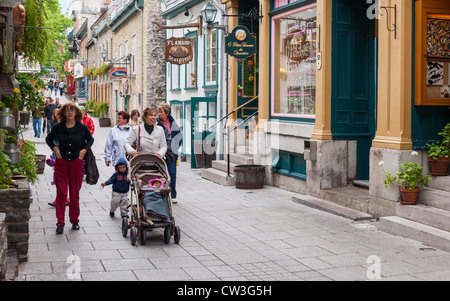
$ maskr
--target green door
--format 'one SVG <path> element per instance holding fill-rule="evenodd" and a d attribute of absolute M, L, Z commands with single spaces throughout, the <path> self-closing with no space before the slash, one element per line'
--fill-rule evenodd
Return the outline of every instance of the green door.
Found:
<path fill-rule="evenodd" d="M 376 45 L 373 32 L 374 28 L 373 20 L 369 20 L 366 13 L 369 5 L 365 1 L 355 0 L 339 0 L 333 1 L 332 84 L 332 131 L 334 140 L 357 140 L 357 179 L 369 179 L 369 159 L 371 142 L 375 133 L 375 113 L 376 89 L 375 49 Z"/>
<path fill-rule="evenodd" d="M 211 163 L 215 156 L 215 131 L 205 131 L 215 124 L 217 119 L 216 112 L 217 112 L 216 107 L 217 101 L 216 97 L 205 97 L 203 98 L 191 98 L 191 124 L 192 128 L 191 137 L 191 168 L 199 168 L 210 167 Z M 203 139 L 205 143 L 202 143 Z"/>

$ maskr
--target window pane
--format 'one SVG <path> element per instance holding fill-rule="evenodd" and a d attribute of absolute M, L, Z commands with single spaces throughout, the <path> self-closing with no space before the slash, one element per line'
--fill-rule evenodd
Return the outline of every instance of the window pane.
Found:
<path fill-rule="evenodd" d="M 311 8 L 276 20 L 275 37 L 277 42 L 273 59 L 275 60 L 275 71 L 276 79 L 274 84 L 275 94 L 273 113 L 287 116 L 313 118 L 315 114 L 316 86 L 316 8 Z"/>

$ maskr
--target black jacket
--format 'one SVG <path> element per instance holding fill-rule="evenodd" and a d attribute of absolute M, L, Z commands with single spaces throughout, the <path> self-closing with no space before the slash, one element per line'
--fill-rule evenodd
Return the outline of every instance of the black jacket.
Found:
<path fill-rule="evenodd" d="M 79 154 L 82 149 L 86 149 L 86 150 L 92 146 L 94 142 L 94 139 L 90 133 L 88 127 L 80 122 L 76 122 L 75 126 L 71 128 L 67 128 L 65 122 L 61 122 L 54 126 L 51 132 L 46 136 L 46 142 L 51 149 L 55 146 L 54 139 L 57 139 L 59 143 L 59 149 L 62 157 L 69 161 L 73 160 L 79 157 Z"/>

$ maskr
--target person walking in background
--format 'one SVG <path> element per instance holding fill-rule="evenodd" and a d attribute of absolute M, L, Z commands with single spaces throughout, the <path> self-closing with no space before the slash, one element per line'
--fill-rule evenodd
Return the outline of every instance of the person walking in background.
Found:
<path fill-rule="evenodd" d="M 135 110 L 132 110 L 131 115 L 130 125 L 132 126 L 136 126 L 140 124 L 140 123 L 139 119 L 140 115 L 139 111 L 137 109 L 133 109 Z"/>
<path fill-rule="evenodd" d="M 69 216 L 73 230 L 79 230 L 79 217 L 80 213 L 79 194 L 82 184 L 84 169 L 83 159 L 88 149 L 94 144 L 94 139 L 90 133 L 86 125 L 81 123 L 82 115 L 81 111 L 78 107 L 71 103 L 64 104 L 60 111 L 61 122 L 56 125 L 46 138 L 46 143 L 55 153 L 56 158 L 55 167 L 55 182 L 57 190 L 57 196 L 55 205 L 56 209 L 57 225 L 56 234 L 61 234 L 64 232 L 65 220 L 65 211 L 67 195 L 69 190 L 70 203 L 69 206 Z M 54 145 L 54 139 L 58 139 L 59 145 Z"/>
<path fill-rule="evenodd" d="M 50 91 L 50 96 L 53 91 L 54 85 L 54 84 L 53 80 L 50 80 L 48 84 L 48 87 Z"/>
<path fill-rule="evenodd" d="M 155 108 L 151 107 L 144 110 L 143 120 L 143 124 L 132 128 L 128 137 L 124 145 L 127 153 L 133 157 L 140 153 L 146 153 L 155 154 L 162 158 L 164 158 L 167 148 L 166 140 L 166 136 L 162 127 L 157 125 L 157 113 Z M 133 144 L 136 144 L 137 149 L 133 148 Z"/>
<path fill-rule="evenodd" d="M 125 152 L 124 145 L 130 133 L 131 128 L 128 122 L 129 122 L 130 115 L 124 111 L 119 111 L 117 119 L 117 125 L 110 130 L 106 143 L 104 151 L 105 157 L 104 156 L 106 166 L 108 166 L 112 163 L 114 167 L 120 158 L 126 158 L 126 154 Z"/>
<path fill-rule="evenodd" d="M 59 109 L 63 106 L 60 104 L 60 101 L 58 97 L 55 98 L 55 103 L 57 107 L 57 109 Z"/>
<path fill-rule="evenodd" d="M 36 106 L 34 110 L 32 110 L 33 126 L 34 133 L 34 137 L 40 138 L 42 125 L 42 119 L 45 115 L 44 108 L 39 106 Z"/>
<path fill-rule="evenodd" d="M 116 172 L 111 176 L 109 180 L 101 184 L 102 187 L 112 184 L 112 194 L 110 206 L 110 217 L 114 217 L 116 209 L 120 206 L 121 218 L 128 217 L 128 195 L 130 184 L 128 177 L 128 166 L 126 158 L 120 158 L 115 165 Z"/>
<path fill-rule="evenodd" d="M 81 111 L 83 116 L 82 123 L 86 125 L 88 128 L 91 134 L 92 135 L 93 135 L 95 130 L 95 126 L 93 121 L 92 118 L 87 115 L 86 111 L 84 106 L 79 106 L 79 108 Z"/>
<path fill-rule="evenodd" d="M 59 81 L 54 80 L 56 81 L 54 83 L 55 97 L 57 96 L 57 92 L 59 88 Z"/>
<path fill-rule="evenodd" d="M 51 130 L 52 130 L 54 123 L 52 116 L 53 116 L 53 111 L 58 107 L 54 103 L 52 98 L 51 98 L 49 99 L 48 100 L 48 104 L 45 106 L 44 111 L 44 120 L 46 120 L 47 128 L 47 135 L 50 134 Z"/>
<path fill-rule="evenodd" d="M 165 127 L 168 131 L 171 139 L 167 139 L 168 147 L 172 152 L 175 158 L 173 162 L 169 162 L 167 165 L 168 170 L 171 180 L 170 184 L 171 190 L 171 195 L 173 203 L 177 203 L 176 196 L 177 198 L 176 185 L 176 173 L 177 169 L 178 149 L 180 148 L 182 141 L 182 134 L 180 128 L 171 115 L 171 109 L 170 105 L 165 103 L 158 106 L 157 110 L 158 110 L 159 117 L 157 120 L 159 125 Z"/>
<path fill-rule="evenodd" d="M 64 81 L 60 81 L 59 85 L 60 95 L 61 96 L 63 96 L 64 92 L 65 85 L 66 85 Z"/>

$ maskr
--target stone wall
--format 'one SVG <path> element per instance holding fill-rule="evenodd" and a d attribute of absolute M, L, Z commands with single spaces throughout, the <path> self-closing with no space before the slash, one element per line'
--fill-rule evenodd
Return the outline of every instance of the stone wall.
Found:
<path fill-rule="evenodd" d="M 27 261 L 29 234 L 30 204 L 31 202 L 29 185 L 27 181 L 17 181 L 18 188 L 10 189 L 0 189 L 0 211 L 6 214 L 5 222 L 8 252 L 14 250 L 17 254 L 17 259 L 21 262 Z"/>
<path fill-rule="evenodd" d="M 154 21 L 164 25 L 165 22 L 161 15 L 161 5 L 159 0 L 151 0 L 150 1 L 146 1 L 145 18 L 146 29 L 144 29 L 146 40 L 145 39 L 146 47 L 145 60 L 146 70 L 144 70 L 144 89 L 145 99 L 143 100 L 144 108 L 152 105 L 157 105 L 166 102 L 166 72 L 165 49 L 166 30 L 156 31 L 160 28 L 152 22 Z"/>

